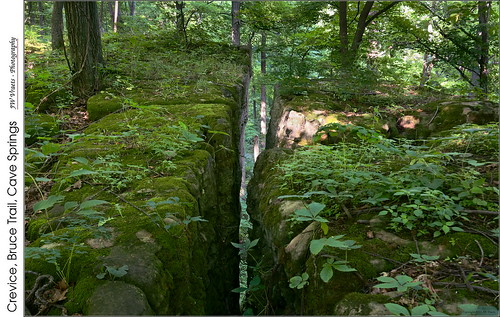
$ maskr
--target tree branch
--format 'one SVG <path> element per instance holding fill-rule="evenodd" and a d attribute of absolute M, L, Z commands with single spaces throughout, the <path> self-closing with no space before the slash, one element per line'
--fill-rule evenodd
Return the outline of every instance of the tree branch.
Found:
<path fill-rule="evenodd" d="M 393 7 L 400 3 L 402 1 L 394 1 L 396 2 L 392 2 L 386 6 L 382 9 L 378 11 L 374 14 L 368 19 L 366 20 L 366 24 L 368 24 L 370 23 L 379 16 Z"/>

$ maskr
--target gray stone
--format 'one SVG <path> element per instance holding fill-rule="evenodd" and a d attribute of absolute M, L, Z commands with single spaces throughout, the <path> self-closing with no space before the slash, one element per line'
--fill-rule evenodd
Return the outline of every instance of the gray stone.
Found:
<path fill-rule="evenodd" d="M 89 300 L 87 315 L 112 315 L 116 316 L 125 315 L 153 315 L 155 314 L 148 302 L 146 296 L 142 290 L 135 286 L 121 281 L 108 281 L 108 282 L 97 288 Z"/>

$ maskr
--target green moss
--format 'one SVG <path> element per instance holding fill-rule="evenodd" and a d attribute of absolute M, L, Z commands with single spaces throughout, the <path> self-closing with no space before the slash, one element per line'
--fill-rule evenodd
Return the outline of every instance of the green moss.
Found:
<path fill-rule="evenodd" d="M 50 228 L 50 224 L 47 218 L 43 217 L 38 217 L 40 218 L 31 219 L 28 224 L 26 232 L 26 237 L 28 241 L 33 241 L 39 238 L 42 234 L 47 233 Z"/>
<path fill-rule="evenodd" d="M 485 256 L 494 258 L 498 257 L 498 246 L 491 241 L 487 238 L 481 235 L 469 233 L 461 232 L 457 232 L 455 233 L 449 234 L 436 238 L 436 243 L 445 245 L 455 256 L 463 256 L 467 255 L 472 256 L 477 259 L 481 259 L 481 250 L 477 243 L 479 243 Z"/>
<path fill-rule="evenodd" d="M 119 110 L 123 108 L 124 104 L 124 99 L 108 94 L 104 93 L 100 93 L 95 95 L 88 99 L 87 104 L 87 109 L 89 120 L 94 121 L 100 119 L 109 114 Z"/>
<path fill-rule="evenodd" d="M 349 293 L 336 305 L 334 314 L 347 315 L 358 315 L 362 316 L 375 315 L 384 315 L 388 312 L 383 310 L 382 304 L 390 302 L 390 298 L 387 296 L 379 294 L 364 294 L 354 292 L 356 293 Z M 373 305 L 375 304 L 381 304 L 379 305 Z"/>
<path fill-rule="evenodd" d="M 105 280 L 99 280 L 93 277 L 86 277 L 78 281 L 74 286 L 69 288 L 67 295 L 68 300 L 65 304 L 68 314 L 72 315 L 85 313 L 84 309 L 87 307 L 87 303 L 93 292 L 97 287 L 105 283 Z"/>

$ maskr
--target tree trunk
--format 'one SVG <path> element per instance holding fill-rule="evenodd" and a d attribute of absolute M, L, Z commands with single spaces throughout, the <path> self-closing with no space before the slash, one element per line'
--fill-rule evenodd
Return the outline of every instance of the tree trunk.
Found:
<path fill-rule="evenodd" d="M 258 135 L 255 135 L 253 139 L 253 158 L 255 163 L 260 153 L 259 143 L 259 139 Z"/>
<path fill-rule="evenodd" d="M 232 44 L 236 46 L 240 46 L 240 29 L 241 21 L 239 18 L 239 12 L 241 3 L 238 1 L 232 1 L 232 8 L 231 12 L 232 22 Z"/>
<path fill-rule="evenodd" d="M 25 4 L 27 4 L 27 14 L 26 12 L 27 20 L 26 18 L 28 26 L 29 25 L 33 25 L 35 22 L 35 17 L 33 7 L 33 2 L 29 2 L 29 1 Z"/>
<path fill-rule="evenodd" d="M 107 29 L 106 25 L 104 22 L 104 11 L 105 13 L 104 3 L 106 2 L 102 1 L 100 2 L 99 19 L 99 24 L 101 33 L 103 33 L 108 30 Z"/>
<path fill-rule="evenodd" d="M 64 48 L 64 43 L 63 34 L 64 30 L 63 15 L 63 2 L 57 1 L 53 3 L 52 17 L 51 20 L 51 41 L 52 41 L 51 45 L 53 50 L 59 50 Z"/>
<path fill-rule="evenodd" d="M 254 125 L 256 129 L 259 124 L 259 122 L 257 114 L 256 99 L 256 92 L 255 85 L 252 86 L 252 90 L 253 108 L 253 113 Z"/>
<path fill-rule="evenodd" d="M 267 132 L 267 126 L 266 122 L 267 114 L 266 91 L 266 87 L 265 84 L 261 84 L 261 97 L 260 118 L 260 122 L 261 142 L 262 148 L 265 149 L 266 136 Z M 266 35 L 265 33 L 262 34 L 261 51 L 261 74 L 264 75 L 266 74 Z"/>
<path fill-rule="evenodd" d="M 183 38 L 186 44 L 187 44 L 187 36 L 185 22 L 185 17 L 184 13 L 185 3 L 184 1 L 175 1 L 176 17 L 176 29 L 179 36 Z"/>
<path fill-rule="evenodd" d="M 433 66 L 434 55 L 427 53 L 424 54 L 423 63 L 423 67 L 420 82 L 418 87 L 423 88 L 428 80 L 430 79 L 431 73 Z"/>
<path fill-rule="evenodd" d="M 119 5 L 119 1 L 115 1 L 114 5 L 113 22 L 113 32 L 116 33 L 117 33 L 118 27 L 118 21 L 120 13 Z"/>
<path fill-rule="evenodd" d="M 359 48 L 362 42 L 363 37 L 367 27 L 373 20 L 402 1 L 393 1 L 381 9 L 375 12 L 370 12 L 374 4 L 374 1 L 366 1 L 358 18 L 358 21 L 355 33 L 352 39 L 350 47 L 348 45 L 348 35 L 347 12 L 348 2 L 343 1 L 339 3 L 339 28 L 340 32 L 339 36 L 341 44 L 340 49 L 342 67 L 351 67 L 355 60 L 356 60 Z"/>
<path fill-rule="evenodd" d="M 488 25 L 491 8 L 491 1 L 478 1 L 479 37 L 480 35 L 480 55 L 478 60 L 479 64 L 479 86 L 483 93 L 488 93 L 488 73 L 489 51 L 489 38 Z"/>
<path fill-rule="evenodd" d="M 98 21 L 97 2 L 79 2 L 67 1 L 63 3 L 66 16 L 66 25 L 68 32 L 73 78 L 72 77 L 73 94 L 81 98 L 86 99 L 91 96 L 100 89 L 100 83 L 99 66 L 103 64 L 102 47 Z"/>
<path fill-rule="evenodd" d="M 347 17 L 347 8 L 348 2 L 339 2 L 339 28 L 340 50 L 340 58 L 342 65 L 347 64 L 348 56 L 348 40 Z"/>
<path fill-rule="evenodd" d="M 135 14 L 136 5 L 136 1 L 130 1 L 129 4 L 129 11 L 130 9 L 129 14 L 130 16 L 134 16 Z"/>
<path fill-rule="evenodd" d="M 45 23 L 43 11 L 43 2 L 38 2 L 38 7 L 39 21 L 39 26 L 43 29 L 43 28 Z M 43 32 L 44 31 L 42 29 L 42 34 Z"/>

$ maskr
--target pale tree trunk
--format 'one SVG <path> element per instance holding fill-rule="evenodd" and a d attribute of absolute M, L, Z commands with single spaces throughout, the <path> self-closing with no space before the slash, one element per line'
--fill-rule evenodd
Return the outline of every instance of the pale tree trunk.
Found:
<path fill-rule="evenodd" d="M 64 44 L 63 33 L 64 29 L 63 18 L 63 6 L 64 6 L 63 2 L 57 1 L 53 3 L 52 17 L 51 20 L 51 45 L 53 50 L 59 50 L 64 48 Z"/>
<path fill-rule="evenodd" d="M 119 9 L 119 1 L 115 1 L 114 5 L 113 22 L 113 32 L 116 33 L 118 29 L 118 19 L 120 10 Z"/>
<path fill-rule="evenodd" d="M 260 153 L 259 142 L 259 138 L 256 134 L 253 139 L 253 155 L 254 161 L 255 163 Z"/>
<path fill-rule="evenodd" d="M 430 78 L 433 66 L 434 57 L 432 54 L 426 53 L 425 52 L 423 59 L 423 67 L 420 81 L 419 86 L 422 89 Z"/>
<path fill-rule="evenodd" d="M 97 6 L 96 2 L 80 2 L 66 1 L 64 4 L 64 10 L 66 14 L 66 25 L 68 32 L 73 78 L 72 77 L 73 94 L 85 100 L 99 90 L 101 84 L 100 79 L 99 68 L 103 63 L 101 38 L 99 28 Z"/>
<path fill-rule="evenodd" d="M 240 29 L 241 21 L 239 18 L 240 5 L 241 5 L 240 1 L 232 1 L 231 18 L 232 16 L 232 44 L 236 46 L 240 46 Z"/>
<path fill-rule="evenodd" d="M 267 114 L 266 92 L 266 88 L 265 84 L 261 84 L 261 97 L 260 118 L 261 144 L 263 150 L 267 144 L 265 144 L 266 140 L 267 128 L 266 124 Z M 266 74 L 266 34 L 262 32 L 261 53 L 261 74 L 264 75 Z"/>
<path fill-rule="evenodd" d="M 423 88 L 429 79 L 430 79 L 431 73 L 433 66 L 434 57 L 432 53 L 426 52 L 424 54 L 422 72 L 419 85 L 420 88 Z M 428 20 L 427 23 L 427 28 L 429 42 L 433 40 L 433 28 L 432 24 L 430 20 Z M 435 3 L 433 3 L 433 6 L 435 6 Z"/>

